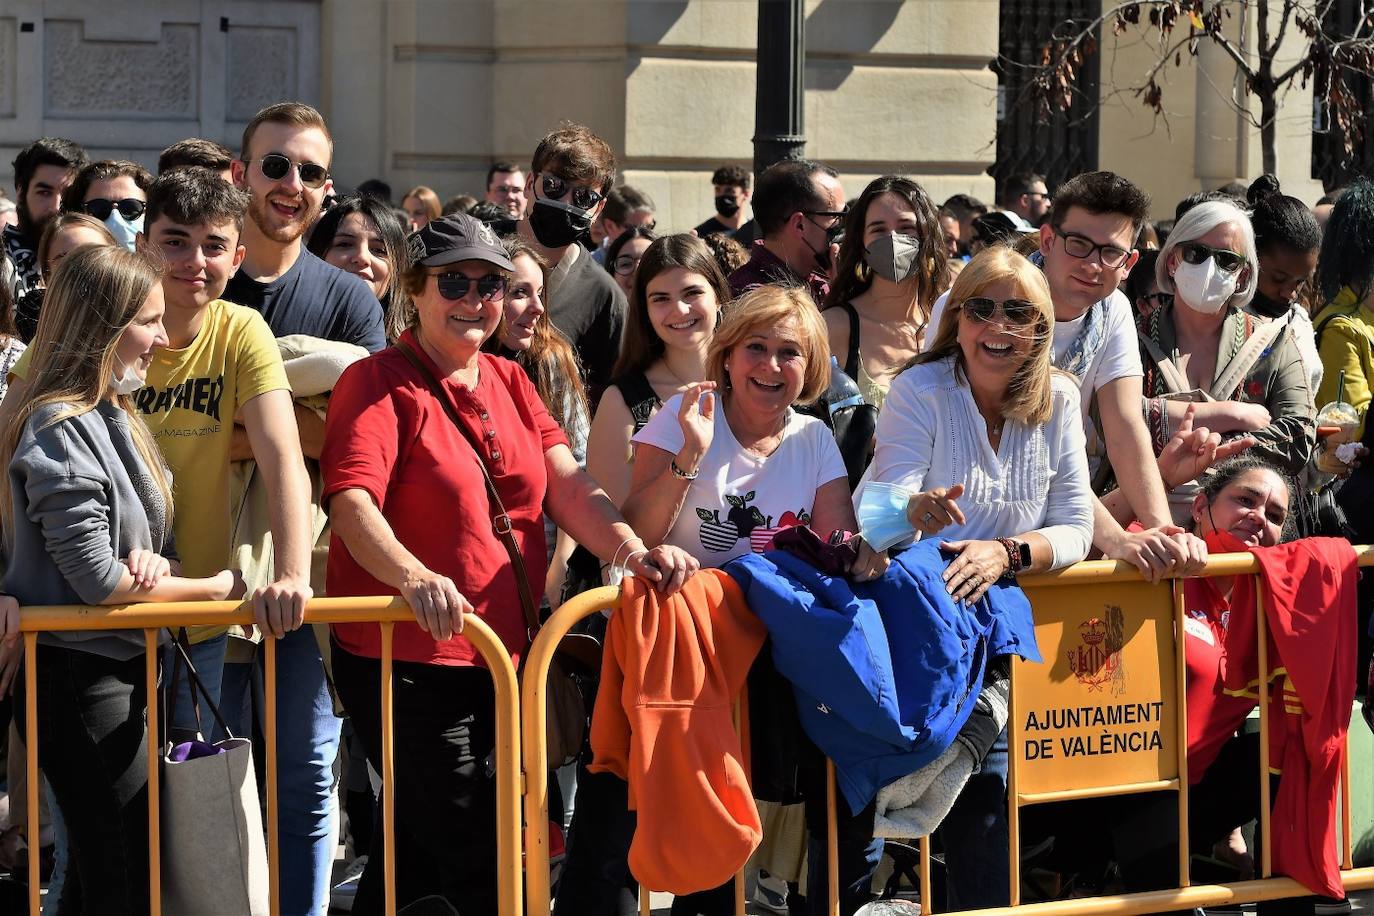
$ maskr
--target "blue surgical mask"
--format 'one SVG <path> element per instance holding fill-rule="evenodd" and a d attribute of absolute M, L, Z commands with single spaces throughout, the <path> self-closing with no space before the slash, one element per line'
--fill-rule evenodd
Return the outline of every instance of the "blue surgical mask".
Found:
<path fill-rule="evenodd" d="M 135 240 L 138 233 L 142 232 L 144 223 L 143 215 L 138 216 L 134 221 L 127 220 L 115 209 L 103 223 L 113 236 L 117 244 L 131 251 L 135 249 Z"/>
<path fill-rule="evenodd" d="M 861 537 L 875 551 L 887 550 L 900 542 L 913 536 L 916 532 L 908 520 L 907 507 L 912 493 L 908 488 L 894 484 L 866 480 L 863 486 L 857 513 Z"/>

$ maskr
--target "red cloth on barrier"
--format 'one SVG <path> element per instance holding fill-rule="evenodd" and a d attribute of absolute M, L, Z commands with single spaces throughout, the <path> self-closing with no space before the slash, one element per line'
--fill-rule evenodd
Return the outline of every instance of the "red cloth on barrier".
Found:
<path fill-rule="evenodd" d="M 1259 562 L 1265 616 L 1268 627 L 1268 660 L 1272 684 L 1270 692 L 1270 764 L 1282 777 L 1271 816 L 1274 869 L 1293 878 L 1316 893 L 1334 897 L 1343 897 L 1336 846 L 1336 806 L 1345 753 L 1345 741 L 1355 692 L 1357 559 L 1348 541 L 1332 538 L 1309 538 L 1273 547 L 1249 549 Z M 1257 631 L 1253 577 L 1240 575 L 1233 586 L 1222 668 L 1223 687 L 1230 693 L 1256 697 L 1258 684 Z"/>

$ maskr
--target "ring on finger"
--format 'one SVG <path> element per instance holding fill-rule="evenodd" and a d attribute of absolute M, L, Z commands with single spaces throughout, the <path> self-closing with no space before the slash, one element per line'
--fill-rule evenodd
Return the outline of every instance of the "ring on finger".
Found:
<path fill-rule="evenodd" d="M 922 524 L 927 525 L 931 524 L 935 518 L 932 512 L 927 511 L 922 517 Z"/>

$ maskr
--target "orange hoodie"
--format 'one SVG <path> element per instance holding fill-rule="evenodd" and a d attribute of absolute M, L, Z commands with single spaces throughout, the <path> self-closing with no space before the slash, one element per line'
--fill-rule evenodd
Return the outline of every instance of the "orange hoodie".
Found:
<path fill-rule="evenodd" d="M 732 719 L 732 708 L 767 631 L 750 611 L 737 584 L 719 569 L 703 569 L 687 581 L 681 591 L 666 600 L 640 579 L 626 578 L 622 584 L 622 600 L 607 627 L 601 682 L 591 726 L 592 772 L 610 772 L 629 782 L 629 808 L 639 813 L 628 860 L 632 875 L 647 888 L 679 895 L 717 888 L 741 869 L 761 840 L 761 827 Z"/>

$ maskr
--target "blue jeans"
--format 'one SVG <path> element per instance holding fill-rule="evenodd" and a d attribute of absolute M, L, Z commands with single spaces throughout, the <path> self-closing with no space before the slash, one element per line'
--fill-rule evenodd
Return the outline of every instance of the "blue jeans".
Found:
<path fill-rule="evenodd" d="M 1009 905 L 1009 838 L 1006 811 L 1008 733 L 1004 730 L 993 745 L 979 772 L 971 777 L 937 832 L 945 850 L 947 870 L 947 910 L 952 911 Z"/>
<path fill-rule="evenodd" d="M 213 742 L 226 738 L 203 698 L 198 698 L 200 706 L 200 726 L 198 730 L 192 698 L 192 682 L 179 658 L 179 652 L 174 644 L 163 646 L 163 669 L 167 678 L 177 671 L 176 696 L 168 700 L 172 703 L 168 737 L 174 743 L 191 740 L 199 729 L 203 733 L 205 740 Z M 197 675 L 212 704 L 219 708 L 227 639 L 227 634 L 221 635 L 188 646 L 188 653 Z"/>
<path fill-rule="evenodd" d="M 338 827 L 335 807 L 333 766 L 340 744 L 341 722 L 335 715 L 314 630 L 308 625 L 284 635 L 277 643 L 277 759 L 280 857 L 280 897 L 282 913 L 286 916 L 324 916 L 328 909 L 330 881 Z"/>

